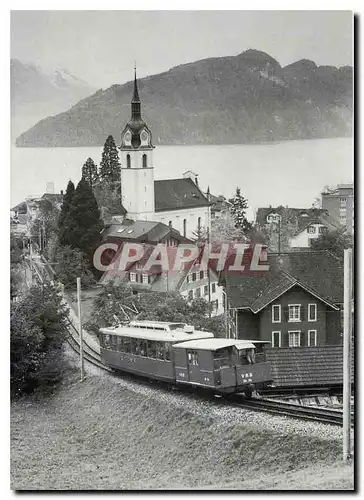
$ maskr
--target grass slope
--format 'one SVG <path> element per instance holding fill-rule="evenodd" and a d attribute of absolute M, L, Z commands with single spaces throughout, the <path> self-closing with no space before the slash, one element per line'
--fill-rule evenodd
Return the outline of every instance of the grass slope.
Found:
<path fill-rule="evenodd" d="M 181 408 L 164 405 L 152 398 L 146 398 L 120 386 L 108 377 L 91 375 L 80 385 L 75 375 L 70 377 L 57 394 L 45 400 L 35 396 L 12 403 L 11 428 L 11 487 L 18 490 L 147 489 L 308 489 L 353 489 L 353 468 L 341 466 L 341 441 L 327 441 L 307 436 L 274 433 L 262 427 L 259 431 L 248 423 L 236 425 L 226 424 L 209 416 L 196 416 Z"/>

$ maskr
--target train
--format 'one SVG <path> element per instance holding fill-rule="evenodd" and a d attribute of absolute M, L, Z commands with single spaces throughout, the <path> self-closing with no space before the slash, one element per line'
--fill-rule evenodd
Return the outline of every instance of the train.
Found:
<path fill-rule="evenodd" d="M 195 330 L 194 326 L 176 322 L 140 321 L 130 321 L 127 326 L 101 328 L 99 333 L 100 345 L 100 354 L 103 364 L 114 370 L 136 374 L 154 380 L 162 381 L 175 385 L 186 385 L 203 388 L 222 394 L 243 393 L 250 398 L 253 392 L 270 385 L 272 381 L 271 365 L 266 360 L 264 347 L 270 342 L 248 340 L 240 340 L 214 337 L 213 333 Z"/>

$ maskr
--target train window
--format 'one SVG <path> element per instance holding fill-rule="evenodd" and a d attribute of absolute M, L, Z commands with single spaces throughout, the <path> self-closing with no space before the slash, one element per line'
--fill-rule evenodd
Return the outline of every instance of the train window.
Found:
<path fill-rule="evenodd" d="M 130 351 L 132 354 L 136 354 L 136 340 L 138 339 L 130 338 Z"/>
<path fill-rule="evenodd" d="M 222 349 L 214 352 L 214 369 L 217 369 L 228 366 L 231 366 L 230 353 L 228 349 Z"/>
<path fill-rule="evenodd" d="M 157 342 L 148 340 L 148 357 L 151 358 L 156 358 L 156 343 Z"/>
<path fill-rule="evenodd" d="M 117 351 L 122 352 L 123 348 L 123 341 L 122 337 L 118 336 L 115 338 L 117 339 L 116 348 Z"/>
<path fill-rule="evenodd" d="M 140 355 L 141 349 L 141 339 L 135 339 L 135 353 L 136 355 Z"/>
<path fill-rule="evenodd" d="M 165 343 L 165 349 L 164 347 L 165 353 L 165 360 L 170 361 L 171 359 L 171 357 L 170 346 L 168 342 Z"/>
<path fill-rule="evenodd" d="M 111 335 L 113 336 L 110 336 L 110 345 L 111 349 L 116 350 L 117 344 L 117 337 L 115 335 Z"/>
<path fill-rule="evenodd" d="M 143 339 L 141 339 L 140 342 L 140 355 L 146 357 L 148 356 L 147 345 L 147 340 Z"/>
<path fill-rule="evenodd" d="M 131 351 L 131 341 L 130 337 L 124 337 L 123 345 L 124 347 L 124 352 L 126 353 L 130 353 Z"/>
<path fill-rule="evenodd" d="M 248 362 L 248 364 L 254 364 L 255 362 L 255 350 L 253 349 L 247 349 L 246 352 L 246 358 Z"/>
<path fill-rule="evenodd" d="M 189 351 L 187 352 L 188 358 L 188 364 L 193 365 L 199 365 L 198 358 L 198 353 L 195 351 Z"/>
<path fill-rule="evenodd" d="M 161 342 L 156 342 L 156 358 L 162 360 L 164 360 L 164 344 Z"/>
<path fill-rule="evenodd" d="M 105 348 L 110 348 L 110 335 L 106 334 L 104 337 L 104 340 Z"/>

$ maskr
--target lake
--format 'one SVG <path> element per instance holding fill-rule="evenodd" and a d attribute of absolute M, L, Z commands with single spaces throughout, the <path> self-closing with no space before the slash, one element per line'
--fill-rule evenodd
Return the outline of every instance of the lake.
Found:
<path fill-rule="evenodd" d="M 157 146 L 154 151 L 155 179 L 182 177 L 183 172 L 191 170 L 199 174 L 200 187 L 205 191 L 209 185 L 212 194 L 222 194 L 228 197 L 233 194 L 238 185 L 248 202 L 250 218 L 259 206 L 276 206 L 280 204 L 295 207 L 310 207 L 325 185 L 353 182 L 353 141 L 350 137 L 329 139 L 294 141 L 253 145 L 173 146 Z M 55 193 L 66 188 L 69 178 L 76 184 L 80 179 L 82 166 L 86 159 L 91 156 L 98 165 L 101 159 L 102 147 L 70 148 L 18 148 L 11 146 L 11 205 L 21 202 L 27 195 L 38 195 L 45 192 L 47 182 L 55 182 Z"/>

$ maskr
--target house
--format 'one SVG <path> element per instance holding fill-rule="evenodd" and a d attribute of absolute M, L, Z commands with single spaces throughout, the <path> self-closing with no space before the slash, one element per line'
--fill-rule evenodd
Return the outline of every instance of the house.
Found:
<path fill-rule="evenodd" d="M 206 193 L 205 192 L 206 197 L 210 202 L 211 219 L 212 221 L 217 218 L 221 217 L 221 216 L 224 212 L 228 210 L 231 205 L 231 203 L 222 195 L 215 196 L 215 195 L 210 194 L 210 192 L 209 187 Z"/>
<path fill-rule="evenodd" d="M 179 243 L 189 242 L 173 229 L 160 223 L 155 223 L 148 221 L 131 221 L 132 224 L 125 226 L 125 224 L 118 226 L 127 233 L 123 236 L 124 232 L 118 234 L 118 229 L 111 229 L 105 237 L 106 241 L 120 243 L 119 247 L 111 262 L 116 268 L 105 272 L 99 282 L 102 285 L 112 282 L 116 284 L 120 281 L 127 280 L 135 293 L 144 292 L 150 292 L 167 293 L 178 292 L 189 301 L 200 298 L 210 301 L 213 306 L 212 315 L 218 315 L 223 313 L 223 302 L 222 289 L 218 284 L 218 277 L 216 272 L 210 268 L 209 275 L 207 270 L 200 270 L 197 261 L 186 263 L 180 271 L 174 271 L 172 268 L 177 249 Z M 144 244 L 144 255 L 139 261 L 131 263 L 125 270 L 119 270 L 118 264 L 122 250 L 122 245 L 126 242 L 135 242 Z M 153 266 L 149 271 L 145 271 L 145 265 L 157 243 L 165 243 L 167 247 L 168 257 L 170 264 L 170 270 L 163 270 L 158 266 Z M 134 228 L 133 233 L 129 233 L 130 227 Z M 148 231 L 142 231 L 143 225 Z"/>
<path fill-rule="evenodd" d="M 306 347 L 341 344 L 341 323 L 343 296 L 343 270 L 339 261 L 327 251 L 303 251 L 278 254 L 268 254 L 269 271 L 247 275 L 220 275 L 220 282 L 226 295 L 227 308 L 234 324 L 229 335 L 239 339 L 257 339 L 271 342 L 272 347 Z"/>
<path fill-rule="evenodd" d="M 198 186 L 198 175 L 187 169 L 182 178 L 157 180 L 153 179 L 155 172 L 153 154 L 155 147 L 152 142 L 152 133 L 141 115 L 141 104 L 135 73 L 134 78 L 134 90 L 131 103 L 131 118 L 122 131 L 121 136 L 120 152 L 121 170 L 121 202 L 127 213 L 129 219 L 161 222 L 179 231 L 184 237 L 192 238 L 199 227 L 210 227 L 210 202 Z"/>
<path fill-rule="evenodd" d="M 270 207 L 259 208 L 256 215 L 256 225 L 258 229 L 268 234 L 270 242 L 269 247 L 270 251 L 283 251 L 301 249 L 309 249 L 313 240 L 317 239 L 323 234 L 329 231 L 334 231 L 340 229 L 340 225 L 325 209 L 313 208 L 293 208 L 280 206 L 276 208 Z"/>
<path fill-rule="evenodd" d="M 337 221 L 340 225 L 340 226 L 345 228 L 349 234 L 354 234 L 354 189 L 353 184 L 339 184 L 336 189 L 327 190 L 321 193 L 322 204 L 322 208 L 327 210 L 331 217 Z"/>

